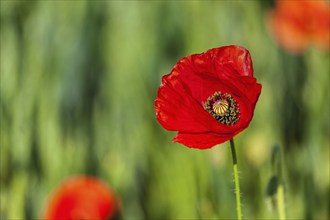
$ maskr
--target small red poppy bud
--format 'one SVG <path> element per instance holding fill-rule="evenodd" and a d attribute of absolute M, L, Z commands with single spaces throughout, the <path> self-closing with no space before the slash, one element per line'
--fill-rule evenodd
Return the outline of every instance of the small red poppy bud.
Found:
<path fill-rule="evenodd" d="M 94 177 L 82 176 L 77 176 L 69 179 L 63 182 L 53 193 L 48 202 L 42 219 L 49 220 L 110 220 L 119 213 L 119 205 L 115 195 L 104 183 Z"/>

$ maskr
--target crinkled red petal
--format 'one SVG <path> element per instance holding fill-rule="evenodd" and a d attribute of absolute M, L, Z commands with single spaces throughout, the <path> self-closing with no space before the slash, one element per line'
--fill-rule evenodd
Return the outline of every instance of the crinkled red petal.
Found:
<path fill-rule="evenodd" d="M 173 142 L 177 142 L 183 144 L 188 147 L 192 148 L 203 149 L 207 149 L 212 147 L 218 144 L 220 144 L 231 139 L 235 135 L 223 135 L 215 133 L 210 132 L 208 133 L 184 133 L 180 132 L 174 137 Z"/>

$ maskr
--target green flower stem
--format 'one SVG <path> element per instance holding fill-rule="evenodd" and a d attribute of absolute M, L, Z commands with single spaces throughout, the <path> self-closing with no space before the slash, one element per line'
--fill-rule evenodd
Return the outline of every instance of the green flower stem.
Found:
<path fill-rule="evenodd" d="M 277 191 L 277 204 L 279 219 L 281 220 L 285 220 L 286 218 L 285 208 L 284 197 L 284 189 L 283 184 L 280 183 L 278 186 Z"/>
<path fill-rule="evenodd" d="M 234 179 L 235 185 L 236 203 L 237 215 L 237 219 L 240 220 L 242 219 L 241 203 L 240 196 L 240 189 L 239 178 L 237 164 L 237 160 L 235 148 L 234 141 L 235 140 L 231 139 L 230 142 L 231 149 L 233 161 Z"/>

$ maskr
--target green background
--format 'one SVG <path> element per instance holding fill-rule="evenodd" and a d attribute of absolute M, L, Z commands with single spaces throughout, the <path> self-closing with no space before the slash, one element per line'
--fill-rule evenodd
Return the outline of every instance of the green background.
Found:
<path fill-rule="evenodd" d="M 1 1 L 1 86 L 0 91 L 1 153 L 0 157 L 1 191 L 0 219 L 39 219 L 49 195 L 60 182 L 71 176 L 85 174 L 98 176 L 110 185 L 120 198 L 123 219 L 232 219 L 236 217 L 231 155 L 228 142 L 206 150 L 190 149 L 171 141 L 176 132 L 169 132 L 162 128 L 155 119 L 154 100 L 163 75 L 169 73 L 174 64 L 181 58 L 190 54 L 203 52 L 211 48 L 234 44 L 246 47 L 251 53 L 256 77 L 263 87 L 251 124 L 246 130 L 235 137 L 240 175 L 244 219 L 273 219 L 278 217 L 271 198 L 267 196 L 266 189 L 271 176 L 277 174 L 271 163 L 272 148 L 276 145 L 282 149 L 287 217 L 291 219 L 329 219 L 329 53 L 310 47 L 301 55 L 292 55 L 279 48 L 268 30 L 266 19 L 267 13 L 274 5 L 268 1 L 46 1 Z"/>

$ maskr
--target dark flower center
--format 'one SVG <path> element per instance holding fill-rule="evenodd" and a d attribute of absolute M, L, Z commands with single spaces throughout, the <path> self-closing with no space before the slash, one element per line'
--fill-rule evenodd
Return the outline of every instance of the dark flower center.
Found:
<path fill-rule="evenodd" d="M 232 126 L 236 124 L 241 116 L 239 116 L 240 112 L 238 107 L 238 103 L 236 101 L 230 94 L 226 93 L 219 92 L 215 92 L 212 96 L 208 97 L 206 102 L 204 104 L 204 109 L 209 113 L 218 121 L 223 124 Z"/>

